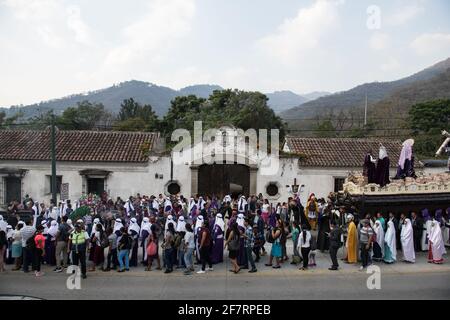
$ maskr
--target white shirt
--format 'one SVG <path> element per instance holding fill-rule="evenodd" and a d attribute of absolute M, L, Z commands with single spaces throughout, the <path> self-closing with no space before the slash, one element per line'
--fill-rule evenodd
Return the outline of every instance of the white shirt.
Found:
<path fill-rule="evenodd" d="M 306 238 L 304 241 L 303 232 L 299 233 L 299 237 L 298 248 L 309 248 L 310 246 L 311 234 L 307 229 L 306 232 Z"/>
<path fill-rule="evenodd" d="M 188 230 L 185 234 L 184 238 L 184 242 L 188 244 L 187 247 L 188 248 L 195 248 L 194 235 L 194 233 L 192 232 L 188 232 Z"/>

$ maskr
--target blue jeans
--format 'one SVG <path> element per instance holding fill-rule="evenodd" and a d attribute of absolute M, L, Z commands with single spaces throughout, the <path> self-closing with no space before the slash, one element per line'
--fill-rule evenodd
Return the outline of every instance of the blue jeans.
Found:
<path fill-rule="evenodd" d="M 184 259 L 186 266 L 187 269 L 191 269 L 189 268 L 193 267 L 193 253 L 195 249 L 196 248 L 187 248 L 186 252 L 184 254 Z"/>
<path fill-rule="evenodd" d="M 178 268 L 180 268 L 185 267 L 184 254 L 184 250 L 182 249 L 178 249 L 177 252 Z"/>
<path fill-rule="evenodd" d="M 173 270 L 173 248 L 166 248 L 164 251 L 165 266 L 167 270 Z"/>
<path fill-rule="evenodd" d="M 124 264 L 123 260 L 125 257 L 125 269 L 129 269 L 129 250 L 120 250 L 118 255 L 119 265 L 119 269 L 122 270 L 124 269 Z"/>

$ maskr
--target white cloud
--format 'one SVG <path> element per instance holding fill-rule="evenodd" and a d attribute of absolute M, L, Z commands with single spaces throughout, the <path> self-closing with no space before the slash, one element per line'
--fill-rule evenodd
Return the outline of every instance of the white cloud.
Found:
<path fill-rule="evenodd" d="M 421 35 L 414 39 L 410 45 L 412 49 L 414 49 L 417 54 L 423 56 L 432 56 L 439 55 L 443 57 L 447 57 L 450 53 L 450 33 L 427 33 Z"/>
<path fill-rule="evenodd" d="M 389 57 L 386 62 L 382 63 L 381 66 L 381 70 L 384 72 L 388 72 L 393 71 L 399 69 L 401 65 L 399 61 L 395 58 L 393 57 Z"/>
<path fill-rule="evenodd" d="M 76 42 L 84 44 L 90 43 L 90 30 L 86 23 L 81 19 L 81 11 L 79 7 L 72 5 L 66 7 L 61 1 L 55 0 L 3 0 L 0 4 L 12 11 L 14 18 L 20 21 L 23 25 L 27 26 L 30 32 L 36 32 L 37 36 L 47 45 L 53 48 L 64 48 L 71 42 L 68 33 L 72 32 Z"/>
<path fill-rule="evenodd" d="M 123 38 L 122 44 L 112 49 L 108 54 L 105 61 L 105 65 L 110 66 L 116 66 L 135 62 L 138 59 L 145 60 L 158 58 L 161 52 L 166 52 L 176 40 L 185 35 L 190 31 L 191 24 L 195 14 L 196 5 L 194 0 L 152 0 L 148 6 L 148 10 L 143 17 L 130 25 L 124 29 L 122 34 Z"/>
<path fill-rule="evenodd" d="M 90 28 L 83 20 L 81 16 L 81 11 L 79 7 L 73 5 L 66 8 L 67 16 L 67 27 L 74 32 L 75 36 L 75 40 L 80 43 L 88 45 L 92 43 L 91 36 Z"/>
<path fill-rule="evenodd" d="M 403 25 L 409 22 L 424 12 L 424 7 L 418 4 L 414 4 L 403 7 L 399 10 L 386 18 L 386 23 L 390 26 L 398 26 Z"/>
<path fill-rule="evenodd" d="M 259 40 L 260 48 L 272 56 L 287 64 L 297 61 L 306 54 L 311 52 L 319 47 L 320 41 L 323 36 L 332 31 L 337 27 L 339 19 L 338 12 L 338 7 L 344 1 L 317 0 L 312 6 L 300 9 L 294 18 L 287 19 L 278 27 L 277 31 Z"/>
<path fill-rule="evenodd" d="M 375 50 L 381 50 L 385 49 L 389 46 L 390 38 L 388 34 L 377 32 L 375 32 L 371 37 L 369 40 L 369 47 Z"/>

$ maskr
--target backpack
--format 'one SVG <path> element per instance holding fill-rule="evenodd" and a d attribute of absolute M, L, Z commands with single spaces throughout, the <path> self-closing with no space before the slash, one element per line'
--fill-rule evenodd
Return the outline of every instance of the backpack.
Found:
<path fill-rule="evenodd" d="M 146 249 L 147 251 L 147 255 L 150 256 L 155 256 L 157 253 L 157 246 L 156 244 L 153 240 L 149 242 Z"/>
<path fill-rule="evenodd" d="M 176 248 L 180 248 L 179 247 L 181 244 L 183 237 L 179 234 L 177 234 L 175 238 L 173 246 Z"/>
<path fill-rule="evenodd" d="M 105 249 L 103 248 L 108 248 L 110 244 L 109 241 L 108 237 L 103 234 L 101 238 L 101 239 L 100 243 L 102 248 Z"/>
<path fill-rule="evenodd" d="M 70 235 L 68 231 L 69 229 L 68 225 L 66 224 L 61 226 L 63 227 L 59 229 L 61 230 L 60 236 L 60 239 L 63 239 L 63 241 L 68 242 L 69 238 Z"/>
<path fill-rule="evenodd" d="M 274 243 L 275 239 L 272 236 L 272 231 L 273 230 L 269 229 L 266 234 L 266 239 L 268 243 Z"/>
<path fill-rule="evenodd" d="M 26 245 L 27 249 L 32 250 L 34 250 L 36 248 L 35 239 L 36 233 L 31 236 L 31 237 L 26 240 Z"/>

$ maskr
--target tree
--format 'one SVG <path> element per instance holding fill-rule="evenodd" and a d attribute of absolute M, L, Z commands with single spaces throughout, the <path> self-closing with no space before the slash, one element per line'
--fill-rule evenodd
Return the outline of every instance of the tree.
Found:
<path fill-rule="evenodd" d="M 441 130 L 450 130 L 450 102 L 449 98 L 444 100 L 435 100 L 423 103 L 420 103 L 412 106 L 409 112 L 410 118 L 410 127 L 413 131 L 413 135 L 415 140 L 414 148 L 417 153 L 424 156 L 433 156 L 442 141 Z"/>
<path fill-rule="evenodd" d="M 164 135 L 168 136 L 170 140 L 171 133 L 178 128 L 184 128 L 188 130 L 193 130 L 193 122 L 198 119 L 200 113 L 200 109 L 202 105 L 206 100 L 193 95 L 187 96 L 179 96 L 171 101 L 171 105 L 167 113 L 164 117 L 161 123 L 160 128 Z"/>
<path fill-rule="evenodd" d="M 77 107 L 70 107 L 65 110 L 61 116 L 56 118 L 56 123 L 59 128 L 65 130 L 92 130 L 106 117 L 110 117 L 110 114 L 104 108 L 103 104 L 100 103 L 94 104 L 88 101 L 83 101 L 78 103 L 77 102 Z"/>
<path fill-rule="evenodd" d="M 14 124 L 16 124 L 17 120 L 18 120 L 23 117 L 23 113 L 22 112 L 18 112 L 13 115 L 14 116 L 7 117 L 5 112 L 1 110 L 0 115 L 0 128 L 3 127 L 7 128 Z"/>
<path fill-rule="evenodd" d="M 159 129 L 159 122 L 158 118 L 150 105 L 142 105 L 130 98 L 123 101 L 121 108 L 118 115 L 116 124 L 115 125 L 118 130 L 123 131 L 154 131 Z"/>
<path fill-rule="evenodd" d="M 327 137 L 335 137 L 337 136 L 337 132 L 331 120 L 324 120 L 315 126 L 314 131 L 315 135 L 322 138 Z"/>

